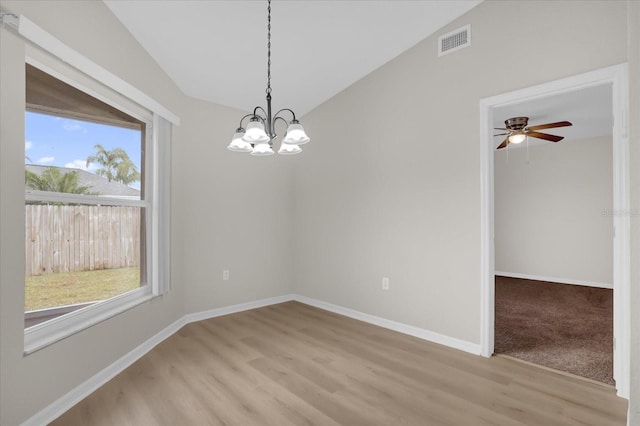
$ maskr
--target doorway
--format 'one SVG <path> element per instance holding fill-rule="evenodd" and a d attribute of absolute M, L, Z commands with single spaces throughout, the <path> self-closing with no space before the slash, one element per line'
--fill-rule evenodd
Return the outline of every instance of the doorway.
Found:
<path fill-rule="evenodd" d="M 629 310 L 628 302 L 629 284 L 629 219 L 628 215 L 614 213 L 628 211 L 629 205 L 628 137 L 626 120 L 628 108 L 627 91 L 628 81 L 626 64 L 615 66 L 484 99 L 480 101 L 481 154 L 481 354 L 488 357 L 494 353 L 495 299 L 494 281 L 496 271 L 495 256 L 494 161 L 495 143 L 492 130 L 494 126 L 494 111 L 525 102 L 543 102 L 550 97 L 564 95 L 581 90 L 597 87 L 607 87 L 610 92 L 612 103 L 611 114 L 614 118 L 612 139 L 613 149 L 613 209 L 611 213 L 615 231 L 613 243 L 613 271 L 614 361 L 614 376 L 618 395 L 628 398 L 629 390 Z"/>

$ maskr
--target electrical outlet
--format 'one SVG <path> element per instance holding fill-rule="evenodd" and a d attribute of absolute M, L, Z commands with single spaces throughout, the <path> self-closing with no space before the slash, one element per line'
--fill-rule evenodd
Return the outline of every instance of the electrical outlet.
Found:
<path fill-rule="evenodd" d="M 222 275 L 223 281 L 228 281 L 229 279 L 230 273 L 229 275 L 229 270 L 223 270 L 223 274 Z"/>
<path fill-rule="evenodd" d="M 382 280 L 382 289 L 385 290 L 389 290 L 389 278 L 387 277 L 383 277 Z"/>

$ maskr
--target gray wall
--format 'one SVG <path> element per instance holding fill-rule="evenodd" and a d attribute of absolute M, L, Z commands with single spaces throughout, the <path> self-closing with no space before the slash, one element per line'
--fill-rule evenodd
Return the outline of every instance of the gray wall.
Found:
<path fill-rule="evenodd" d="M 293 232 L 290 219 L 292 211 L 292 160 L 284 156 L 256 157 L 226 150 L 238 121 L 246 112 L 211 105 L 205 102 L 193 101 L 183 110 L 181 127 L 177 130 L 178 144 L 174 145 L 174 215 L 173 220 L 178 238 L 174 251 L 181 281 L 185 283 L 185 312 L 198 312 L 239 303 L 291 293 L 291 255 Z M 230 270 L 230 281 L 222 281 L 222 271 Z"/>
<path fill-rule="evenodd" d="M 13 31 L 2 28 L 0 69 L 1 135 L 0 228 L 2 236 L 0 243 L 0 307 L 1 313 L 0 334 L 1 338 L 0 353 L 0 423 L 4 425 L 18 424 L 97 373 L 181 316 L 183 309 L 182 283 L 174 279 L 175 289 L 171 294 L 144 304 L 28 356 L 23 356 L 24 268 L 24 81 L 24 43 Z M 101 2 L 15 2 L 3 1 L 0 5 L 4 11 L 23 13 L 64 42 L 154 97 L 170 109 L 180 113 L 183 99 L 178 90 L 115 20 Z"/>
<path fill-rule="evenodd" d="M 437 59 L 435 36 L 427 39 L 305 116 L 304 125 L 313 139 L 301 157 L 256 159 L 224 151 L 241 112 L 185 98 L 101 2 L 0 1 L 2 10 L 22 13 L 64 42 L 153 97 L 181 116 L 183 124 L 175 130 L 173 149 L 173 293 L 143 305 L 26 357 L 22 356 L 23 256 L 23 45 L 10 31 L 2 30 L 0 53 L 0 178 L 0 424 L 13 425 L 25 420 L 104 368 L 184 314 L 293 292 L 477 343 L 479 339 L 479 99 L 606 66 L 627 61 L 627 2 L 584 2 L 485 2 L 438 33 L 444 33 L 470 22 L 473 26 L 473 47 Z M 634 164 L 638 164 L 638 105 L 632 115 Z M 631 283 L 637 307 L 640 279 L 636 261 Z M 634 206 L 638 209 L 639 175 L 634 167 Z M 391 277 L 391 291 L 380 291 L 381 276 Z M 638 394 L 638 366 L 634 364 L 633 396 Z M 221 282 L 222 268 L 231 270 L 231 281 Z M 636 308 L 633 336 L 637 352 L 638 340 Z M 632 255 L 637 260 L 640 251 L 635 237 Z M 640 226 L 633 217 L 633 233 L 637 238 Z M 640 26 L 635 3 L 634 32 Z M 637 53 L 631 69 L 638 71 Z"/>
<path fill-rule="evenodd" d="M 600 138 L 566 141 L 555 144 L 550 143 L 530 147 L 528 155 L 526 147 L 496 151 L 494 156 L 495 184 L 495 270 L 507 274 L 520 274 L 545 277 L 563 282 L 576 282 L 598 284 L 613 289 L 613 153 L 611 137 Z"/>
<path fill-rule="evenodd" d="M 305 125 L 313 128 L 313 141 L 297 165 L 295 203 L 296 231 L 296 287 L 301 294 L 475 343 L 480 342 L 480 183 L 479 100 L 487 97 L 619 63 L 627 60 L 627 4 L 615 1 L 587 2 L 487 1 L 306 115 Z M 437 36 L 470 23 L 472 27 L 472 47 L 437 58 Z M 391 290 L 381 291 L 381 276 L 389 276 Z"/>
<path fill-rule="evenodd" d="M 146 303 L 30 355 L 23 357 L 24 244 L 24 42 L 8 29 L 0 29 L 0 125 L 1 131 L 0 162 L 0 254 L 0 425 L 16 425 L 32 416 L 124 355 L 185 314 L 289 293 L 291 288 L 291 270 L 288 266 L 292 247 L 290 222 L 293 188 L 291 182 L 292 165 L 282 158 L 256 159 L 229 152 L 225 149 L 243 112 L 204 103 L 185 97 L 101 1 L 1 1 L 1 10 L 24 15 L 65 43 L 154 98 L 182 118 L 182 125 L 174 128 L 172 166 L 172 254 L 173 291 L 168 295 Z M 222 283 L 222 269 L 231 269 L 231 281 Z"/>

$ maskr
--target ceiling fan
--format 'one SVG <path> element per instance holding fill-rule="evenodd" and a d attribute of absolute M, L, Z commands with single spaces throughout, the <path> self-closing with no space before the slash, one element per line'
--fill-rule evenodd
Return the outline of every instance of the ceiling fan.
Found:
<path fill-rule="evenodd" d="M 504 130 L 508 133 L 500 133 L 493 136 L 502 136 L 507 135 L 506 139 L 496 148 L 499 149 L 506 148 L 509 143 L 518 144 L 524 141 L 527 136 L 542 139 L 553 142 L 557 142 L 565 138 L 564 137 L 538 132 L 538 130 L 560 127 L 572 126 L 572 123 L 568 121 L 563 121 L 531 126 L 527 127 L 529 117 L 515 117 L 505 120 L 505 128 L 493 128 L 496 130 Z"/>

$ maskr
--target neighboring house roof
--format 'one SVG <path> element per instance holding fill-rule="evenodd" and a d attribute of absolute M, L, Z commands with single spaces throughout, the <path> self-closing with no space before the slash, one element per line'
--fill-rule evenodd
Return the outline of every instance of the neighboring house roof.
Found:
<path fill-rule="evenodd" d="M 140 196 L 140 191 L 125 185 L 119 182 L 109 181 L 104 177 L 79 169 L 63 167 L 26 164 L 25 169 L 38 175 L 39 177 L 46 169 L 53 168 L 59 169 L 62 173 L 66 173 L 74 171 L 78 171 L 79 185 L 86 185 L 90 186 L 90 190 L 97 193 L 102 196 L 132 197 L 139 198 Z"/>

